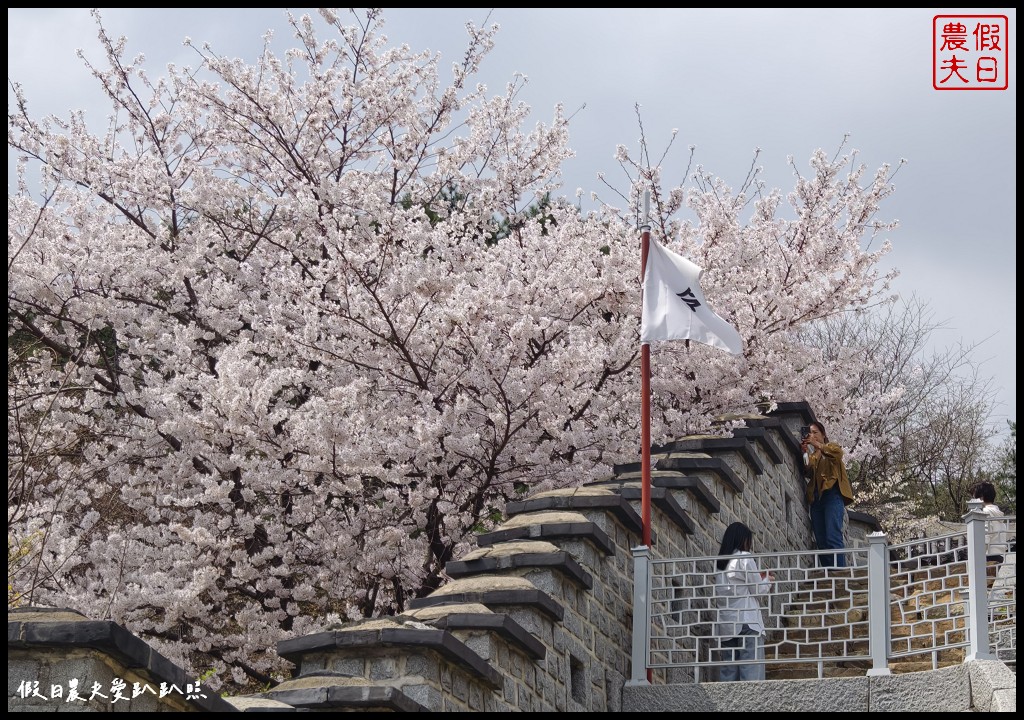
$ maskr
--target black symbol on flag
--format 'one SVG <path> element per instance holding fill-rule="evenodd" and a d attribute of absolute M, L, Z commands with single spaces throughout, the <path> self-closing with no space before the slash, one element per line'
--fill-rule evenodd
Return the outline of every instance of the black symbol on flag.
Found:
<path fill-rule="evenodd" d="M 690 288 L 688 288 L 683 292 L 676 294 L 683 302 L 687 304 L 692 311 L 696 313 L 696 310 L 701 304 L 696 298 L 694 294 Z"/>

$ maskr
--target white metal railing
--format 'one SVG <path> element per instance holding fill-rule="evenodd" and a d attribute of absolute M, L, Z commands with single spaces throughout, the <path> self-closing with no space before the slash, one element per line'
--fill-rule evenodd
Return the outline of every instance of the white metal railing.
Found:
<path fill-rule="evenodd" d="M 717 556 L 653 560 L 648 547 L 634 548 L 635 585 L 634 594 L 633 669 L 630 683 L 647 684 L 649 671 L 661 670 L 672 682 L 714 679 L 717 666 L 763 663 L 768 667 L 786 665 L 817 665 L 817 677 L 823 677 L 825 665 L 839 663 L 872 674 L 889 674 L 889 660 L 920 657 L 935 667 L 944 661 L 1015 655 L 1016 610 L 1015 595 L 1015 553 L 1005 552 L 1001 562 L 986 562 L 984 549 L 1002 529 L 971 503 L 963 531 L 938 538 L 889 546 L 884 533 L 871 534 L 867 547 L 844 549 L 847 568 L 817 567 L 817 556 L 831 553 L 815 551 L 752 554 L 760 569 L 775 574 L 767 594 L 758 596 L 765 629 L 762 658 L 739 660 L 730 633 L 723 631 L 721 600 L 715 584 Z M 982 593 L 971 594 L 972 587 L 986 588 Z"/>
<path fill-rule="evenodd" d="M 963 531 L 888 547 L 888 564 L 891 593 L 891 604 L 888 658 L 893 659 L 921 656 L 930 659 L 935 668 L 941 660 L 961 659 L 964 651 L 954 652 L 969 645 L 968 608 L 970 581 L 968 557 L 968 530 Z"/>
<path fill-rule="evenodd" d="M 1015 560 L 1016 530 L 1016 516 L 986 520 L 986 569 L 995 576 L 988 579 L 988 632 L 991 651 L 1000 659 L 1016 660 L 1016 564 Z"/>

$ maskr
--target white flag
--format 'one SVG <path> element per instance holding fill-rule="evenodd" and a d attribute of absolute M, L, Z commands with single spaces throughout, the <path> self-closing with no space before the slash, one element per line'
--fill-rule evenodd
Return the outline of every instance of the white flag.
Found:
<path fill-rule="evenodd" d="M 742 340 L 736 329 L 712 311 L 707 304 L 699 283 L 703 270 L 687 259 L 671 251 L 652 239 L 650 243 L 643 286 L 643 301 L 641 331 L 641 343 L 663 340 L 688 339 L 725 350 L 735 355 L 742 354 Z"/>

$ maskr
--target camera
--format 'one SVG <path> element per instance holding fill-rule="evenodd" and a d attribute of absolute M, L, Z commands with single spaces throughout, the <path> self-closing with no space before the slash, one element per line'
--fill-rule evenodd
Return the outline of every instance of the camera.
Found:
<path fill-rule="evenodd" d="M 810 426 L 800 426 L 800 435 L 801 439 L 808 438 L 810 431 Z"/>

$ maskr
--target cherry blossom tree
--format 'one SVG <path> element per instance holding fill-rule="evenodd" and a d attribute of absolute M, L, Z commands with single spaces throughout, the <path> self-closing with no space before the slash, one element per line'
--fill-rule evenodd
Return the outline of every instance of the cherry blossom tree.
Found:
<path fill-rule="evenodd" d="M 286 665 L 274 652 L 277 640 L 320 629 L 327 618 L 356 618 L 399 610 L 444 582 L 443 565 L 468 547 L 473 533 L 493 526 L 510 498 L 596 479 L 639 453 L 639 197 L 644 189 L 654 192 L 656 234 L 705 268 L 704 289 L 716 311 L 735 325 L 746 342 L 742 358 L 685 342 L 654 351 L 655 441 L 694 431 L 727 433 L 736 422 L 715 420 L 798 397 L 826 410 L 840 440 L 877 404 L 878 394 L 847 392 L 863 348 L 851 347 L 825 365 L 822 350 L 800 340 L 799 329 L 809 322 L 883 301 L 886 283 L 876 264 L 888 245 L 874 243 L 895 225 L 875 218 L 892 189 L 889 166 L 869 176 L 852 153 L 816 154 L 790 195 L 764 189 L 755 170 L 737 192 L 699 167 L 667 189 L 643 139 L 637 159 L 623 147 L 616 153 L 630 180 L 621 204 L 583 212 L 559 193 L 561 164 L 570 154 L 567 119 L 557 106 L 550 122 L 528 128 L 521 79 L 494 94 L 472 81 L 498 29 L 468 26 L 468 50 L 443 81 L 439 57 L 387 45 L 379 10 L 343 16 L 291 17 L 296 48 L 275 55 L 270 36 L 255 66 L 197 47 L 198 68 L 171 67 L 157 80 L 97 23 L 106 63 L 88 66 L 113 107 L 105 134 L 92 133 L 82 113 L 36 120 L 18 84 L 9 118 L 9 149 L 22 157 L 20 186 L 8 199 L 9 388 L 9 604 L 61 604 L 123 623 L 194 672 L 214 668 L 213 684 L 271 683 Z"/>

